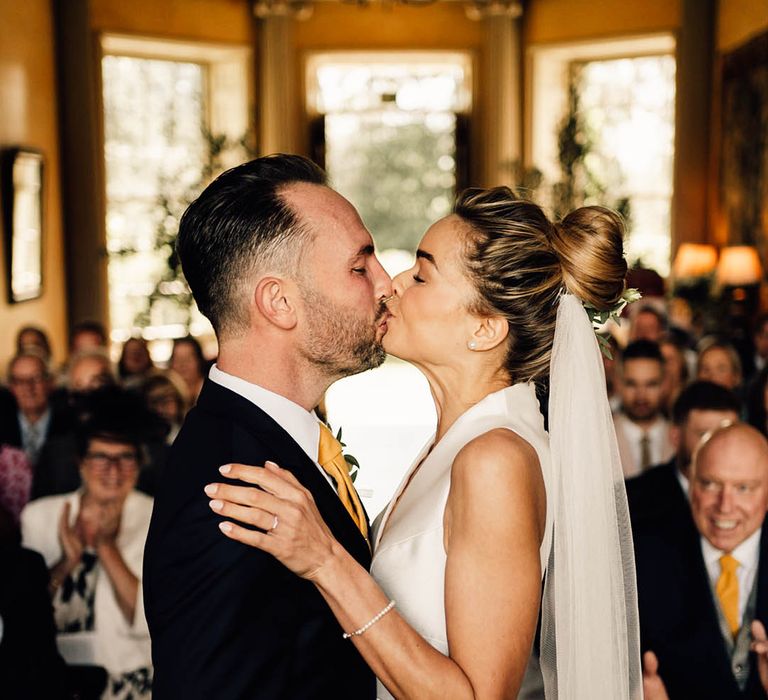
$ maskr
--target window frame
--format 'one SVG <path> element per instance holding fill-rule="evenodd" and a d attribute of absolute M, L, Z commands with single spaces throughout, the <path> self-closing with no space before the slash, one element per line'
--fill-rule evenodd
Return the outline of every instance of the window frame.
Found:
<path fill-rule="evenodd" d="M 107 216 L 108 212 L 106 146 L 104 126 L 103 79 L 103 60 L 107 55 L 152 60 L 193 63 L 203 67 L 204 122 L 211 133 L 220 134 L 236 139 L 253 132 L 254 116 L 254 54 L 251 45 L 196 41 L 186 41 L 155 37 L 113 33 L 103 33 L 98 36 L 97 46 L 98 84 L 98 111 L 100 159 L 103 175 L 101 187 L 104 204 L 104 244 L 103 255 L 107 258 Z M 142 335 L 149 340 L 164 340 L 169 344 L 172 338 L 184 333 L 183 329 L 169 329 L 165 331 L 150 326 L 142 330 Z M 111 337 L 112 342 L 124 342 L 136 329 L 112 328 Z M 111 292 L 107 278 L 106 299 L 107 313 L 111 314 L 109 298 Z M 236 161 L 228 162 L 225 156 L 223 164 L 225 168 L 237 165 Z"/>

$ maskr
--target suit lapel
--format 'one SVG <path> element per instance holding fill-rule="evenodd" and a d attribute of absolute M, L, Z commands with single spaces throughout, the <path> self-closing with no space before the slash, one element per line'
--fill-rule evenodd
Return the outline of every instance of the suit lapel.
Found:
<path fill-rule="evenodd" d="M 691 513 L 689 500 L 677 476 L 677 466 L 674 459 L 665 465 L 658 467 L 660 476 L 664 479 L 657 492 L 666 496 L 663 506 L 669 516 L 679 522 L 679 527 L 690 536 L 697 538 L 698 534 Z"/>
<path fill-rule="evenodd" d="M 250 437 L 257 439 L 265 447 L 270 459 L 283 468 L 291 471 L 301 484 L 311 492 L 322 517 L 337 539 L 360 564 L 369 567 L 371 555 L 368 544 L 333 489 L 320 472 L 318 467 L 285 430 L 270 416 L 250 401 L 230 390 L 207 379 L 201 392 L 197 405 L 200 410 L 224 416 L 244 429 Z"/>

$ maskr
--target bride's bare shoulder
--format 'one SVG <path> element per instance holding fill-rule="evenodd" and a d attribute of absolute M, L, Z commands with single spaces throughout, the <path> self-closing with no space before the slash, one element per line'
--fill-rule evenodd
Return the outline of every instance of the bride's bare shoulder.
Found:
<path fill-rule="evenodd" d="M 540 473 L 540 465 L 538 456 L 533 446 L 517 433 L 505 428 L 496 428 L 473 438 L 458 452 L 453 465 L 453 475 L 458 476 L 457 472 L 471 470 L 475 473 L 481 471 L 483 476 L 491 477 L 497 472 L 497 476 L 502 477 L 507 473 L 512 477 L 521 472 Z"/>
<path fill-rule="evenodd" d="M 451 510 L 461 509 L 493 511 L 497 506 L 500 512 L 515 513 L 522 518 L 528 512 L 538 524 L 540 529 L 543 525 L 546 506 L 546 493 L 538 456 L 532 445 L 515 432 L 504 428 L 497 428 L 478 436 L 466 444 L 457 455 L 452 466 L 449 506 Z"/>

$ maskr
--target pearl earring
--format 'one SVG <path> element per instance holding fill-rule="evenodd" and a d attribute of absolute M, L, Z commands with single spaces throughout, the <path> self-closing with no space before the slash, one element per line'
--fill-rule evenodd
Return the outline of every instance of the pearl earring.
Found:
<path fill-rule="evenodd" d="M 474 351 L 475 349 L 476 351 L 477 345 L 476 341 L 472 340 L 467 343 L 468 350 L 469 349 Z"/>

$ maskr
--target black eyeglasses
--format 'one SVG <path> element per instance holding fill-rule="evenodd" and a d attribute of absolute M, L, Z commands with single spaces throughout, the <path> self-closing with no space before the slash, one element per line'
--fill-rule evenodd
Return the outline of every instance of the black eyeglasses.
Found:
<path fill-rule="evenodd" d="M 121 471 L 126 472 L 130 471 L 138 466 L 138 457 L 135 452 L 129 452 L 128 451 L 112 455 L 100 452 L 88 452 L 85 456 L 86 461 L 96 470 L 105 472 L 113 465 Z"/>
<path fill-rule="evenodd" d="M 9 377 L 9 384 L 13 386 L 28 386 L 33 387 L 44 383 L 47 379 L 42 374 L 29 377 L 23 377 L 13 376 Z"/>

